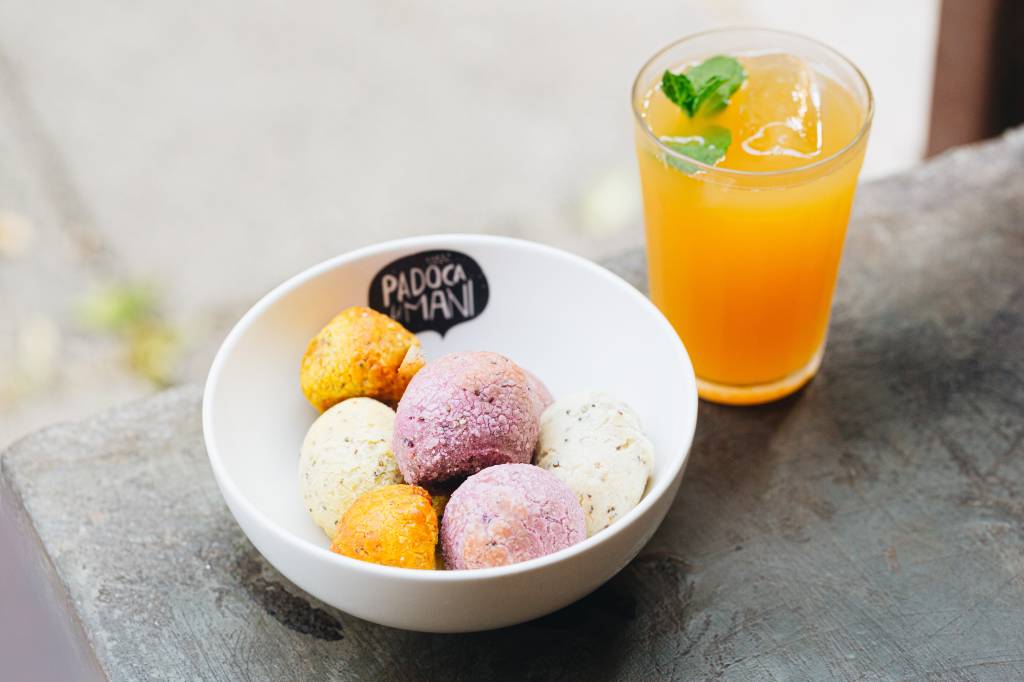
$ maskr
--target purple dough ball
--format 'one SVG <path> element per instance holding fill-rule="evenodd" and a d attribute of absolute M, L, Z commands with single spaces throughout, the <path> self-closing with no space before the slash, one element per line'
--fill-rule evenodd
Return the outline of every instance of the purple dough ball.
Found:
<path fill-rule="evenodd" d="M 543 413 L 554 401 L 553 397 L 547 388 L 536 376 L 524 368 L 523 371 L 527 377 L 535 402 L 538 415 L 542 415 Z"/>
<path fill-rule="evenodd" d="M 528 464 L 505 464 L 488 468 L 468 478 L 451 496 L 442 519 L 441 536 L 442 549 L 446 567 L 450 569 L 467 569 L 500 566 L 524 561 L 549 554 L 570 546 L 586 538 L 586 524 L 583 510 L 576 496 L 567 485 L 550 472 Z"/>
<path fill-rule="evenodd" d="M 494 464 L 530 462 L 539 434 L 539 417 L 551 397 L 541 383 L 507 358 L 492 352 L 452 353 L 428 364 L 412 378 L 398 406 L 394 430 L 393 450 L 406 483 L 417 484 L 469 475 Z"/>

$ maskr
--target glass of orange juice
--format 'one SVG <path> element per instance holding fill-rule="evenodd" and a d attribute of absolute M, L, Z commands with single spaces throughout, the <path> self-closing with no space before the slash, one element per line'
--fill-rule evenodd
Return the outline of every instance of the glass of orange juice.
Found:
<path fill-rule="evenodd" d="M 761 29 L 726 29 L 683 38 L 655 54 L 640 71 L 632 90 L 636 145 L 642 188 L 651 297 L 678 331 L 693 361 L 700 395 L 707 400 L 731 404 L 751 404 L 772 401 L 796 391 L 816 374 L 823 356 L 831 304 L 851 206 L 871 124 L 874 100 L 865 78 L 852 63 L 828 47 L 798 35 Z"/>

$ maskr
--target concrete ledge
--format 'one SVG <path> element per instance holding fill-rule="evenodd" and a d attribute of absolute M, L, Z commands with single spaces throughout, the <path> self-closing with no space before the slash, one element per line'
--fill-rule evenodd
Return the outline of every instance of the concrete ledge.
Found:
<path fill-rule="evenodd" d="M 182 388 L 76 423 L 53 427 L 14 444 L 2 458 L 4 497 L 29 523 L 105 674 L 114 679 L 451 679 L 555 677 L 568 679 L 765 678 L 834 679 L 932 676 L 965 679 L 1024 678 L 1024 201 L 1024 134 L 1017 132 L 991 143 L 950 153 L 912 173 L 863 187 L 855 210 L 823 373 L 804 391 L 778 404 L 746 410 L 702 405 L 694 452 L 680 494 L 666 521 L 641 557 L 596 593 L 555 615 L 508 630 L 464 636 L 421 635 L 374 626 L 320 604 L 277 575 L 244 539 L 219 497 L 205 458 L 200 429 L 198 387 Z M 642 281 L 642 258 L 634 253 L 612 263 L 634 283 Z"/>

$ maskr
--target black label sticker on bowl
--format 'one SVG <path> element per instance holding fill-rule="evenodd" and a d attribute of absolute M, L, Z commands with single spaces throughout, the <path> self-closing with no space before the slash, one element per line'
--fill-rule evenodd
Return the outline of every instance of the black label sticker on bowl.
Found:
<path fill-rule="evenodd" d="M 454 326 L 477 317 L 486 307 L 489 296 L 488 282 L 482 269 L 474 259 L 461 252 L 446 250 L 432 250 L 417 253 L 395 260 L 380 270 L 372 280 L 369 290 L 369 306 L 377 311 L 390 316 L 414 333 L 427 330 L 436 331 L 443 336 Z"/>

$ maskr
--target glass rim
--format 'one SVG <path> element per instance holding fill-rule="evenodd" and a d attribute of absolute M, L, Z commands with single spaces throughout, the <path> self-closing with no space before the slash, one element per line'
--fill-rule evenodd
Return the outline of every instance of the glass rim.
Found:
<path fill-rule="evenodd" d="M 874 97 L 869 82 L 856 64 L 837 50 L 820 41 L 799 33 L 782 30 L 749 26 L 735 26 L 707 30 L 687 35 L 672 42 L 654 53 L 639 69 L 631 90 L 631 107 L 637 124 L 641 126 L 646 136 L 664 153 L 706 172 L 739 177 L 781 177 L 795 175 L 819 168 L 842 157 L 858 145 L 870 129 L 874 112 Z M 794 38 L 811 44 L 827 52 L 850 68 L 865 89 L 867 100 L 865 117 L 858 131 L 848 143 L 828 156 L 805 165 L 770 171 L 754 171 L 723 168 L 703 163 L 666 146 L 647 124 L 637 106 L 641 83 L 641 77 L 653 62 L 680 45 L 695 39 L 711 35 L 737 32 L 753 32 Z"/>

